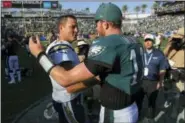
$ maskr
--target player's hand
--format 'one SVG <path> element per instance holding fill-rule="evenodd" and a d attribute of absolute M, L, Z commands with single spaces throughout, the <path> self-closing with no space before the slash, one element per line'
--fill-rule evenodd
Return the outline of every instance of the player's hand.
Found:
<path fill-rule="evenodd" d="M 32 54 L 32 56 L 33 54 L 36 58 L 38 54 L 44 50 L 44 49 L 41 43 L 40 42 L 39 38 L 38 37 L 38 36 L 34 37 L 30 37 L 29 40 L 29 47 L 30 51 Z"/>

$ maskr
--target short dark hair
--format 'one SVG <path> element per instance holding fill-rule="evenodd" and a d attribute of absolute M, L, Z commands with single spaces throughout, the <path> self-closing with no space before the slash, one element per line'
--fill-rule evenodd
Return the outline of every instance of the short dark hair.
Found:
<path fill-rule="evenodd" d="M 77 20 L 77 18 L 73 15 L 67 14 L 69 15 L 64 15 L 59 17 L 58 20 L 57 24 L 59 28 L 60 24 L 65 24 L 66 23 L 68 18 L 73 18 L 71 19 Z"/>
<path fill-rule="evenodd" d="M 108 23 L 111 23 L 113 27 L 121 29 L 122 26 L 122 23 L 121 22 L 120 23 L 115 23 L 115 22 L 107 21 Z M 98 21 L 101 21 L 101 20 L 96 20 L 96 24 Z M 102 20 L 103 21 L 103 20 Z M 106 20 L 105 21 L 106 21 Z"/>
<path fill-rule="evenodd" d="M 117 23 L 113 23 L 113 27 L 118 28 L 120 28 L 121 30 L 122 25 L 121 21 L 120 23 L 115 24 Z"/>

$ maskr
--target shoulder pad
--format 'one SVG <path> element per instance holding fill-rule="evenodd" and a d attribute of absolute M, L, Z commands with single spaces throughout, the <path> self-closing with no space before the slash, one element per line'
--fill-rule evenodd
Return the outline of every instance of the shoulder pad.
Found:
<path fill-rule="evenodd" d="M 57 50 L 64 49 L 68 49 L 69 47 L 65 45 L 57 45 L 59 46 L 55 46 L 54 49 Z"/>
<path fill-rule="evenodd" d="M 59 51 L 65 51 L 66 52 L 68 48 L 69 50 L 69 47 L 65 45 L 57 45 L 53 47 L 49 50 L 49 53 L 51 53 Z"/>

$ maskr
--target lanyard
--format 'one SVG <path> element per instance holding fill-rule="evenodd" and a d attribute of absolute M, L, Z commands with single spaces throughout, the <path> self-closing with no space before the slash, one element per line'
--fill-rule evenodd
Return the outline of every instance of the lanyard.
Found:
<path fill-rule="evenodd" d="M 154 53 L 151 54 L 147 62 L 146 52 L 144 55 L 145 59 L 145 65 L 148 66 L 152 58 L 153 54 Z"/>

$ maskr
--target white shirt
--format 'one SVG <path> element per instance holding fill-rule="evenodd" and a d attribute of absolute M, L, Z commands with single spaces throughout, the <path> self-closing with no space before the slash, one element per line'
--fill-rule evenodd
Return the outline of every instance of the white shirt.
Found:
<path fill-rule="evenodd" d="M 155 46 L 156 46 L 160 45 L 161 41 L 161 36 L 159 34 L 156 38 L 155 42 Z"/>

